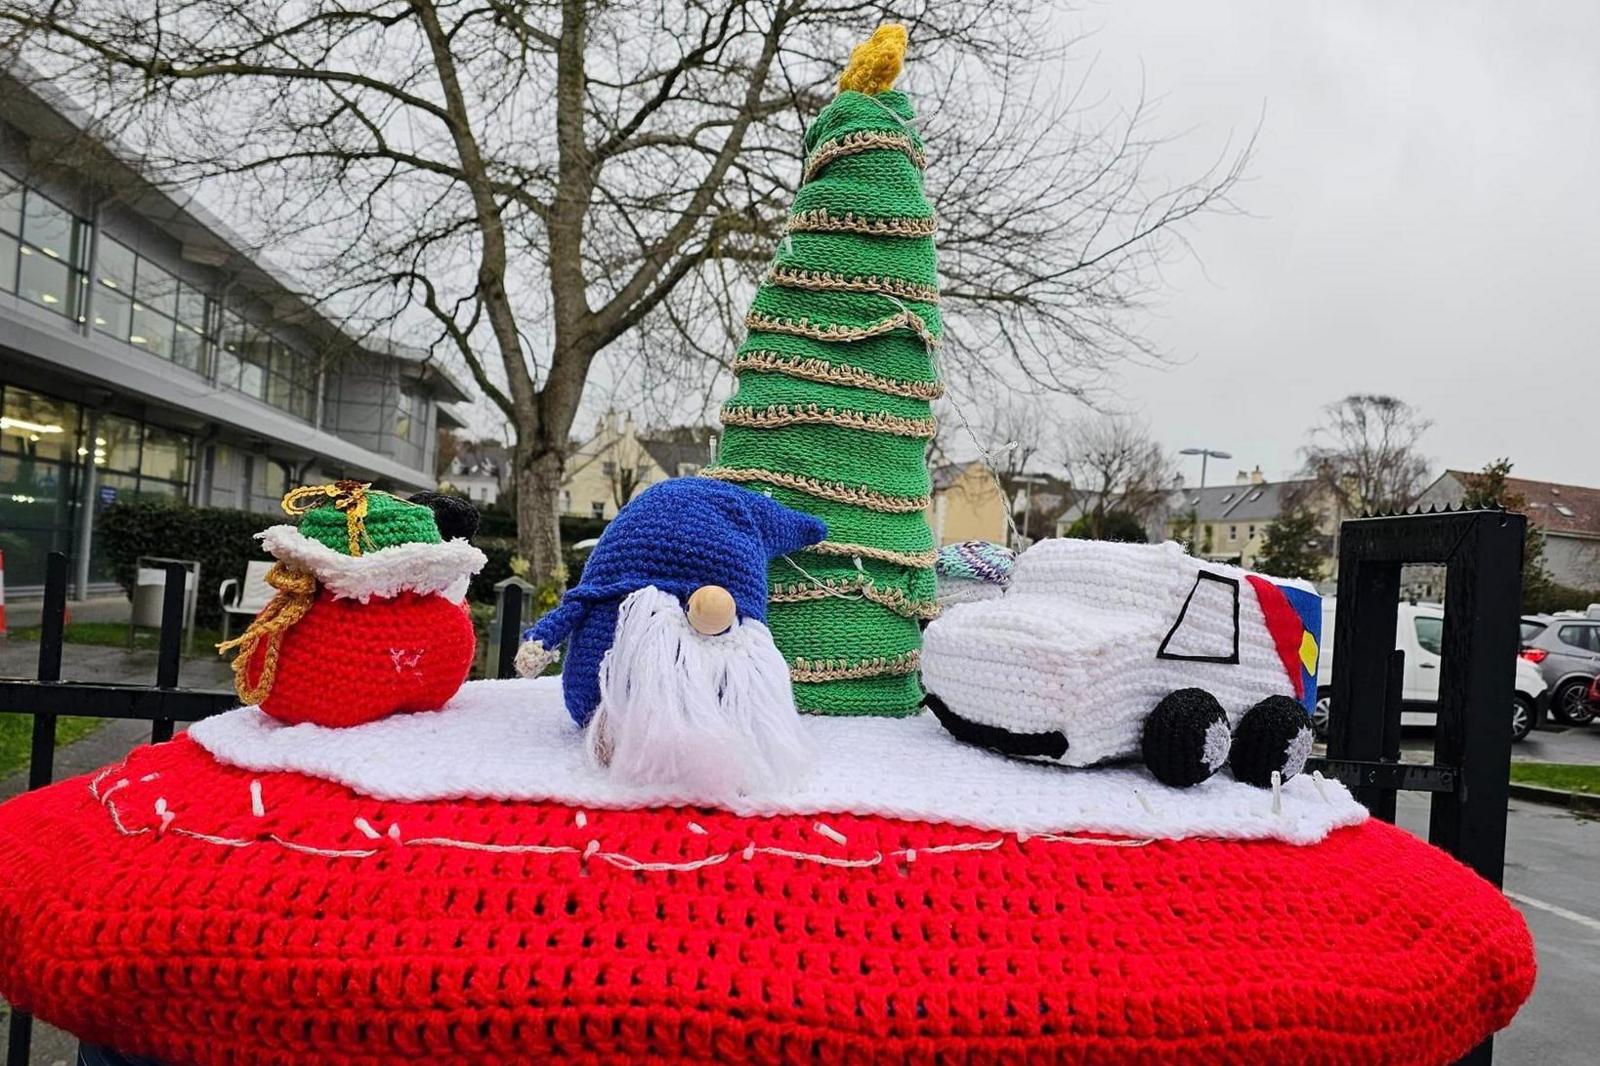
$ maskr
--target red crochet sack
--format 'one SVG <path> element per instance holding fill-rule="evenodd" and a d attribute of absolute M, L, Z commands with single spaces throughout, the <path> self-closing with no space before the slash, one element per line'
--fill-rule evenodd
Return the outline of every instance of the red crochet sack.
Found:
<path fill-rule="evenodd" d="M 475 654 L 475 633 L 465 606 L 434 594 L 404 592 L 393 598 L 362 601 L 335 598 L 324 588 L 302 618 L 285 631 L 277 651 L 276 672 L 268 694 L 259 704 L 265 712 L 286 723 L 312 722 L 327 726 L 352 726 L 379 719 L 391 713 L 436 709 L 444 705 L 465 681 Z M 270 648 L 264 641 L 256 646 L 244 668 L 246 682 L 256 684 Z"/>
<path fill-rule="evenodd" d="M 29 794 L 0 807 L 0 995 L 81 1037 L 178 1066 L 229 1064 L 501 1063 L 569 1059 L 588 1061 L 1231 1063 L 1450 1063 L 1509 1021 L 1534 984 L 1533 946 L 1523 920 L 1498 891 L 1442 852 L 1377 820 L 1336 831 L 1320 844 L 1031 837 L 877 817 L 743 818 L 711 810 L 580 811 L 558 803 L 383 803 L 299 774 L 255 774 L 223 766 L 185 737 L 135 751 L 123 765 Z"/>

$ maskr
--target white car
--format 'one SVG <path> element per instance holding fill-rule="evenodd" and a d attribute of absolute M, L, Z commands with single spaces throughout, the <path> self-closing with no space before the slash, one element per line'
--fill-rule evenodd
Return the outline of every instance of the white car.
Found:
<path fill-rule="evenodd" d="M 1405 653 L 1402 687 L 1402 726 L 1435 726 L 1438 713 L 1422 705 L 1437 704 L 1439 698 L 1444 608 L 1436 603 L 1399 603 L 1396 627 L 1396 648 Z M 1519 656 L 1515 658 L 1515 695 L 1510 715 L 1513 741 L 1522 741 L 1538 723 L 1548 702 L 1547 685 L 1538 667 Z M 1327 734 L 1334 646 L 1336 599 L 1329 597 L 1322 601 L 1322 653 L 1318 676 L 1319 696 L 1313 714 L 1313 725 L 1319 737 Z"/>
<path fill-rule="evenodd" d="M 1049 538 L 1021 553 L 1003 597 L 952 606 L 926 629 L 920 669 L 929 707 L 956 738 L 1012 756 L 1079 768 L 1136 756 L 1166 785 L 1196 785 L 1227 764 L 1236 779 L 1264 787 L 1299 773 L 1310 750 L 1320 618 L 1319 596 L 1304 582 L 1280 581 L 1187 556 L 1176 543 L 1148 545 Z"/>

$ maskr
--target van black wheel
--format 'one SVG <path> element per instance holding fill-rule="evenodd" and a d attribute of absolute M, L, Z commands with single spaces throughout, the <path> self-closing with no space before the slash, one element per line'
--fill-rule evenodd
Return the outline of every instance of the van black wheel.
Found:
<path fill-rule="evenodd" d="M 1231 743 L 1226 714 L 1217 699 L 1204 689 L 1187 688 L 1174 691 L 1163 698 L 1147 718 L 1143 729 L 1141 749 L 1145 765 L 1161 783 L 1176 787 L 1190 787 L 1210 778 L 1227 760 Z"/>
<path fill-rule="evenodd" d="M 1233 734 L 1230 768 L 1236 780 L 1260 787 L 1270 787 L 1273 772 L 1279 772 L 1281 781 L 1286 781 L 1303 771 L 1313 740 L 1312 722 L 1304 707 L 1292 697 L 1274 694 L 1261 701 L 1245 712 Z"/>

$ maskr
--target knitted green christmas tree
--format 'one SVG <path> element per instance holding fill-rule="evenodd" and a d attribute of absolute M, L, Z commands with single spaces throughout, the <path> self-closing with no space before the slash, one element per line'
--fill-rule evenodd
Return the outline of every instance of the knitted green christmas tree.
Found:
<path fill-rule="evenodd" d="M 826 520 L 828 540 L 771 564 L 769 626 L 791 669 L 798 707 L 815 713 L 901 715 L 916 713 L 923 699 L 917 675 L 921 639 L 919 621 L 935 615 L 934 541 L 925 516 L 931 487 L 925 452 L 935 428 L 929 402 L 941 393 L 933 356 L 940 334 L 933 211 L 923 193 L 923 148 L 907 97 L 889 89 L 899 71 L 907 37 L 902 26 L 885 26 L 855 52 L 835 98 L 805 133 L 806 162 L 784 240 L 747 317 L 748 336 L 736 356 L 737 391 L 721 410 L 725 433 L 712 477 L 740 482 Z"/>

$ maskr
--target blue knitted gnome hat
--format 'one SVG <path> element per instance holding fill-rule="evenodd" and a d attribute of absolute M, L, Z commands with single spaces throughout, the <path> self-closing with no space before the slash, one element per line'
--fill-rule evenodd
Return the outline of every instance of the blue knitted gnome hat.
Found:
<path fill-rule="evenodd" d="M 566 642 L 561 682 L 567 711 L 579 725 L 588 727 L 589 751 L 618 778 L 643 783 L 686 783 L 738 792 L 799 770 L 808 761 L 785 664 L 765 626 L 768 562 L 824 539 L 825 523 L 744 487 L 699 477 L 684 477 L 652 485 L 624 507 L 605 530 L 586 563 L 581 582 L 566 592 L 560 605 L 524 632 L 517 667 L 524 676 L 536 676 Z"/>
<path fill-rule="evenodd" d="M 700 586 L 719 585 L 731 594 L 740 619 L 765 622 L 767 601 L 767 573 L 769 561 L 824 539 L 827 530 L 821 520 L 790 509 L 755 491 L 705 478 L 685 476 L 652 485 L 623 507 L 601 536 L 584 567 L 581 583 L 566 592 L 560 605 L 523 633 L 524 641 L 536 641 L 547 654 L 568 641 L 563 669 L 563 687 L 567 709 L 577 723 L 586 724 L 599 701 L 598 674 L 601 657 L 611 645 L 619 608 L 625 597 L 649 585 L 685 603 Z M 535 654 L 525 647 L 524 659 Z"/>

